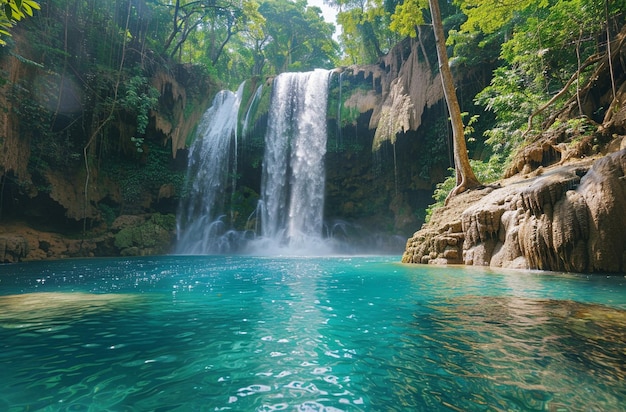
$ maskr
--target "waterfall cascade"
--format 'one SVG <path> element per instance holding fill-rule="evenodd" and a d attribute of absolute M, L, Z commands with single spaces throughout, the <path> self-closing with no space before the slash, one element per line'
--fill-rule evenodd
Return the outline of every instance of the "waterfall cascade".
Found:
<path fill-rule="evenodd" d="M 190 254 L 222 253 L 230 251 L 224 241 L 225 224 L 222 219 L 225 201 L 227 196 L 228 176 L 231 171 L 236 168 L 237 118 L 243 87 L 243 83 L 236 93 L 229 91 L 221 91 L 215 97 L 212 105 L 204 115 L 198 127 L 197 137 L 190 149 L 187 177 L 187 195 L 180 204 L 177 220 L 178 238 L 176 252 Z"/>
<path fill-rule="evenodd" d="M 179 212 L 177 253 L 193 254 L 224 253 L 248 249 L 253 253 L 287 253 L 296 250 L 300 253 L 322 244 L 325 175 L 324 158 L 326 151 L 326 115 L 329 80 L 332 72 L 326 69 L 303 73 L 283 73 L 275 78 L 265 141 L 261 194 L 256 219 L 261 223 L 259 233 L 238 233 L 228 229 L 224 220 L 224 208 L 228 175 L 236 175 L 237 124 L 243 84 L 236 94 L 226 90 L 219 93 L 200 124 L 196 140 L 190 150 L 187 183 L 189 192 L 181 204 Z"/>
<path fill-rule="evenodd" d="M 328 95 L 328 86 L 331 72 L 324 69 L 306 73 L 283 73 L 274 80 L 272 103 L 269 114 L 263 165 L 261 212 L 262 234 L 265 239 L 273 241 L 278 245 L 298 249 L 311 247 L 322 238 L 325 175 L 324 158 L 326 151 L 326 115 Z"/>
<path fill-rule="evenodd" d="M 351 97 L 342 99 L 342 78 L 327 69 L 301 73 L 283 73 L 273 79 L 271 87 L 242 84 L 237 92 L 221 91 L 199 125 L 196 139 L 190 149 L 187 181 L 178 212 L 178 240 L 175 252 L 182 254 L 212 254 L 241 253 L 271 255 L 314 255 L 372 253 L 397 253 L 404 247 L 405 237 L 386 234 L 377 228 L 411 222 L 411 210 L 399 194 L 397 174 L 386 169 L 385 163 L 375 163 L 370 150 L 374 135 L 369 133 L 369 120 L 361 122 L 359 115 L 368 111 L 355 110 L 354 101 L 363 95 L 361 87 L 352 85 Z M 350 119 L 349 135 L 342 136 L 343 112 Z M 381 210 L 393 210 L 394 216 L 390 219 L 380 218 Z M 405 161 L 412 156 L 410 150 L 400 149 Z M 337 128 L 328 130 L 329 123 Z M 344 101 L 353 105 L 343 107 Z M 415 180 L 405 179 L 412 185 Z"/>

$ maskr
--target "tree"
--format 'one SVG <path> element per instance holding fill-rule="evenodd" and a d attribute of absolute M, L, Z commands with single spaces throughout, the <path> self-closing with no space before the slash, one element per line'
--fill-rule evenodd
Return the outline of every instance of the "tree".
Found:
<path fill-rule="evenodd" d="M 39 4 L 35 1 L 31 0 L 0 0 L 0 5 L 3 6 L 3 13 L 0 11 L 0 45 L 5 45 L 6 43 L 1 37 L 11 36 L 9 30 L 19 21 L 28 16 L 33 17 L 33 10 L 39 10 L 40 8 Z"/>
<path fill-rule="evenodd" d="M 184 43 L 188 40 L 189 36 L 197 32 L 208 33 L 208 37 L 205 42 L 211 62 L 215 64 L 220 57 L 226 45 L 237 32 L 244 31 L 249 22 L 259 18 L 256 12 L 257 4 L 253 1 L 213 0 L 176 0 L 171 7 L 172 19 L 172 28 L 163 46 L 172 58 L 180 53 Z"/>
<path fill-rule="evenodd" d="M 438 0 L 429 0 L 437 52 L 445 97 L 449 111 L 453 134 L 453 147 L 456 176 L 456 186 L 449 195 L 452 196 L 480 185 L 470 165 L 469 160 L 464 133 L 464 128 L 460 108 L 456 94 L 453 77 L 449 65 L 444 32 Z"/>
<path fill-rule="evenodd" d="M 460 108 L 456 94 L 454 82 L 450 68 L 447 53 L 445 35 L 438 0 L 428 0 L 432 21 L 440 70 L 444 92 L 453 132 L 453 148 L 456 178 L 456 186 L 450 193 L 449 198 L 480 185 L 470 165 L 464 133 L 464 127 Z M 395 27 L 404 31 L 404 34 L 414 34 L 416 25 L 422 22 L 422 14 L 415 12 L 427 5 L 420 0 L 409 0 L 396 16 L 394 21 L 398 22 Z M 412 15 L 407 16 L 403 11 Z"/>
<path fill-rule="evenodd" d="M 259 11 L 266 20 L 264 31 L 267 35 L 265 44 L 263 48 L 263 55 L 273 70 L 273 75 L 290 70 L 311 70 L 315 68 L 330 68 L 334 66 L 338 50 L 338 46 L 332 38 L 334 30 L 333 24 L 324 22 L 321 15 L 321 10 L 317 7 L 307 7 L 307 0 L 267 0 L 259 7 Z"/>
<path fill-rule="evenodd" d="M 343 46 L 344 56 L 344 64 L 367 64 L 374 63 L 391 49 L 399 40 L 396 33 L 389 29 L 389 25 L 392 13 L 395 9 L 397 0 L 327 0 L 327 3 L 339 10 L 336 21 L 343 27 L 340 37 Z"/>

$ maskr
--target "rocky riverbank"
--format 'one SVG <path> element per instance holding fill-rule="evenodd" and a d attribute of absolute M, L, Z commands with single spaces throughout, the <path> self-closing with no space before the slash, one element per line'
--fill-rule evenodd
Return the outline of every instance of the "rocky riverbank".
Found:
<path fill-rule="evenodd" d="M 409 239 L 402 261 L 406 263 L 452 264 L 581 272 L 626 272 L 626 148 L 602 157 L 587 158 L 537 169 L 529 174 L 521 173 L 493 185 L 459 195 L 433 214 L 432 219 Z"/>
<path fill-rule="evenodd" d="M 108 230 L 97 233 L 90 232 L 89 237 L 63 235 L 34 228 L 23 222 L 13 222 L 0 225 L 0 263 L 12 263 L 24 261 L 85 257 L 128 256 L 142 256 L 168 253 L 174 240 L 175 219 L 173 215 L 164 215 L 156 213 L 140 215 L 124 215 L 117 218 Z"/>

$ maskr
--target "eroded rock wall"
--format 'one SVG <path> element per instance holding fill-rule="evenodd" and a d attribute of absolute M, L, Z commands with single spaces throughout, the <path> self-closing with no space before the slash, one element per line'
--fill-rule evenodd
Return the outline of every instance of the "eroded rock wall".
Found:
<path fill-rule="evenodd" d="M 394 47 L 378 64 L 354 66 L 338 69 L 345 77 L 353 79 L 352 84 L 368 84 L 371 90 L 367 91 L 358 87 L 346 91 L 348 98 L 343 103 L 348 109 L 353 108 L 362 113 L 370 111 L 369 128 L 376 131 L 373 149 L 377 150 L 383 141 L 395 142 L 397 134 L 419 129 L 424 111 L 440 102 L 444 97 L 441 79 L 437 70 L 430 64 L 434 50 L 430 54 L 422 45 L 428 42 L 428 35 L 425 31 L 424 39 L 420 44 L 419 40 L 407 38 Z"/>
<path fill-rule="evenodd" d="M 152 76 L 151 83 L 160 93 L 158 109 L 151 112 L 155 131 L 163 134 L 165 140 L 171 140 L 172 156 L 176 157 L 178 151 L 186 148 L 198 123 L 206 109 L 210 104 L 212 95 L 218 90 L 218 86 L 212 82 L 210 78 L 204 75 L 200 67 L 188 64 L 180 64 L 172 71 L 159 70 Z"/>
<path fill-rule="evenodd" d="M 139 256 L 165 254 L 171 252 L 171 245 L 175 237 L 174 226 L 174 216 L 155 213 L 139 215 L 123 215 L 116 218 L 109 231 L 102 231 L 88 238 L 68 237 L 55 232 L 38 230 L 20 222 L 6 223 L 0 223 L 0 263 L 14 263 L 22 261 L 84 257 L 123 256 Z"/>
<path fill-rule="evenodd" d="M 532 176 L 505 180 L 499 187 L 489 187 L 459 195 L 434 215 L 432 221 L 409 240 L 402 260 L 406 263 L 428 263 L 459 264 L 579 272 L 626 272 L 626 148 L 595 160 L 586 160 L 539 170 Z"/>

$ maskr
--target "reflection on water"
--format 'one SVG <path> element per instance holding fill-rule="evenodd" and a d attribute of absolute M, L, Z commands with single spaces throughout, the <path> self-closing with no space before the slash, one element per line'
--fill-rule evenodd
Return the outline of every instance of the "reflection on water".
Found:
<path fill-rule="evenodd" d="M 22 328 L 35 325 L 44 325 L 54 320 L 76 318 L 85 316 L 94 313 L 113 310 L 126 303 L 131 303 L 139 296 L 127 294 L 98 294 L 78 292 L 71 293 L 49 292 L 34 293 L 0 296 L 0 327 L 7 328 Z"/>
<path fill-rule="evenodd" d="M 499 273 L 483 269 L 431 268 L 399 265 L 389 258 L 289 258 L 169 257 L 147 259 L 55 262 L 0 266 L 0 410 L 94 411 L 203 410 L 263 411 L 278 410 L 325 411 L 618 411 L 626 401 L 626 311 L 626 288 L 623 277 L 589 278 L 582 276 L 515 272 Z"/>
<path fill-rule="evenodd" d="M 429 341 L 446 349 L 439 352 L 442 357 L 433 362 L 445 370 L 443 374 L 450 385 L 449 391 L 471 393 L 471 399 L 450 401 L 452 409 L 466 410 L 470 402 L 504 409 L 525 410 L 595 410 L 600 411 L 619 410 L 626 395 L 625 375 L 626 371 L 626 353 L 623 346 L 626 341 L 626 312 L 598 305 L 556 300 L 502 297 L 463 296 L 432 305 L 433 311 L 429 317 L 415 317 L 413 324 L 417 330 L 431 330 Z M 469 387 L 458 387 L 457 382 L 462 382 Z"/>

